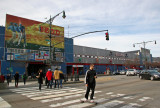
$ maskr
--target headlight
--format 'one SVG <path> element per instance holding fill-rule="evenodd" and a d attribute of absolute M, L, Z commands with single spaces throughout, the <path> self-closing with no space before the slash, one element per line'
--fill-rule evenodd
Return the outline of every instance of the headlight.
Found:
<path fill-rule="evenodd" d="M 160 77 L 158 75 L 154 75 L 156 77 Z"/>

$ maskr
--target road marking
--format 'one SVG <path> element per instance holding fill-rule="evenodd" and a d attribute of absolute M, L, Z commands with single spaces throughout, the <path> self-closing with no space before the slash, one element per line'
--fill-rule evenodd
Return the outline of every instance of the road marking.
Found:
<path fill-rule="evenodd" d="M 111 101 L 101 105 L 98 105 L 92 108 L 107 108 L 105 107 L 110 108 L 111 108 L 123 103 L 125 102 L 123 101 L 113 100 L 115 101 Z"/>
<path fill-rule="evenodd" d="M 114 93 L 112 92 L 109 92 L 105 94 L 110 95 Z"/>
<path fill-rule="evenodd" d="M 54 98 L 43 100 L 40 101 L 43 103 L 51 102 L 64 99 L 74 98 L 72 97 L 79 97 L 83 95 L 81 94 L 75 94 L 77 95 L 66 96 L 62 98 L 63 97 L 56 98 Z"/>
<path fill-rule="evenodd" d="M 0 96 L 0 108 L 10 108 L 12 106 L 2 98 Z"/>
<path fill-rule="evenodd" d="M 140 107 L 142 106 L 136 103 L 129 103 L 129 104 L 119 108 L 135 108 Z"/>
<path fill-rule="evenodd" d="M 81 91 L 69 93 L 60 94 L 54 95 L 45 96 L 39 97 L 34 97 L 30 99 L 34 100 L 38 100 L 50 98 L 60 97 L 70 95 L 84 93 L 85 91 L 86 90 L 82 91 Z"/>
<path fill-rule="evenodd" d="M 125 96 L 127 97 L 123 97 L 123 99 L 135 99 L 137 97 L 133 96 Z"/>
<path fill-rule="evenodd" d="M 150 99 L 153 100 L 153 98 L 147 97 L 143 97 L 139 99 L 138 100 L 142 102 L 143 102 Z"/>
<path fill-rule="evenodd" d="M 51 107 L 57 107 L 66 105 L 71 104 L 78 102 L 80 102 L 80 99 L 75 100 L 67 101 L 66 102 L 54 104 L 48 105 Z"/>

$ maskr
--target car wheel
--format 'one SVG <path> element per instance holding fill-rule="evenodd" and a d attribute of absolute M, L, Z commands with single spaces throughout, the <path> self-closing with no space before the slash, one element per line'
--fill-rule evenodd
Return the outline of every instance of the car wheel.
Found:
<path fill-rule="evenodd" d="M 152 82 L 154 79 L 154 77 L 152 76 L 150 78 Z"/>
<path fill-rule="evenodd" d="M 141 76 L 138 77 L 141 79 L 143 79 L 143 77 Z"/>

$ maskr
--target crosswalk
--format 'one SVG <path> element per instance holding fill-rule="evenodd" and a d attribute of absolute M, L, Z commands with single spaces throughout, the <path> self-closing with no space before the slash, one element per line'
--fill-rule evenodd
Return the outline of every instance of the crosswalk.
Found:
<path fill-rule="evenodd" d="M 0 98 L 0 108 L 11 108 L 11 105 L 7 102 L 1 97 Z"/>
<path fill-rule="evenodd" d="M 136 96 L 132 96 L 125 94 L 120 93 L 108 92 L 105 93 L 101 91 L 95 91 L 95 101 L 99 104 L 91 103 L 89 102 L 81 103 L 80 100 L 85 97 L 84 96 L 86 90 L 84 89 L 75 88 L 69 87 L 65 87 L 61 89 L 47 89 L 44 86 L 40 92 L 37 87 L 29 87 L 27 88 L 22 88 L 10 89 L 11 91 L 22 95 L 25 96 L 30 99 L 36 101 L 38 101 L 43 104 L 47 104 L 49 108 L 87 108 L 93 107 L 91 108 L 138 108 L 142 107 L 141 102 L 145 102 L 148 101 L 153 100 L 153 98 L 147 97 Z"/>

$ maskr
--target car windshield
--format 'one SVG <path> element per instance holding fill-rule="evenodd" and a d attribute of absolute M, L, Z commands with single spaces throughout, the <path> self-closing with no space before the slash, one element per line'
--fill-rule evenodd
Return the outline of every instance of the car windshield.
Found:
<path fill-rule="evenodd" d="M 155 70 L 149 70 L 149 73 L 155 74 L 159 74 L 160 73 Z"/>

